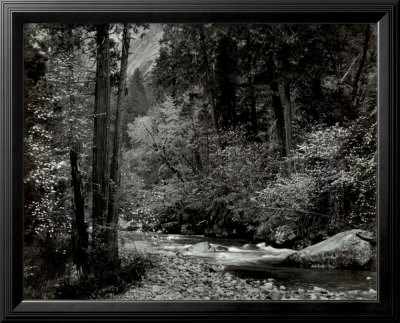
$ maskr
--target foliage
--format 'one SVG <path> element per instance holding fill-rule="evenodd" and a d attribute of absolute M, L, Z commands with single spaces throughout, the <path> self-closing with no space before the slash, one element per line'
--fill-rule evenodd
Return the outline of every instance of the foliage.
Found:
<path fill-rule="evenodd" d="M 235 237 L 272 242 L 279 227 L 291 229 L 303 246 L 323 239 L 326 235 L 352 228 L 374 229 L 376 208 L 376 72 L 376 28 L 370 25 L 200 24 L 166 24 L 163 31 L 156 60 L 147 62 L 145 76 L 138 67 L 128 78 L 122 107 L 121 180 L 116 189 L 119 217 L 136 228 L 150 231 L 165 230 L 168 223 L 191 232 L 216 236 Z M 25 271 L 27 294 L 33 297 L 51 297 L 51 288 L 58 284 L 59 297 L 89 297 L 103 288 L 87 273 L 83 274 L 74 264 L 79 246 L 75 188 L 79 188 L 83 199 L 84 229 L 88 228 L 90 246 L 84 251 L 92 253 L 92 269 L 100 262 L 93 247 L 93 219 L 97 216 L 92 209 L 93 186 L 92 177 L 94 119 L 100 117 L 93 114 L 96 91 L 97 46 L 95 25 L 47 25 L 27 24 L 25 30 L 25 146 Z M 106 156 L 111 153 L 111 137 L 115 132 L 116 89 L 121 81 L 119 71 L 121 25 L 115 24 L 110 28 L 110 85 L 106 79 L 104 84 L 111 96 L 109 136 L 104 138 Z M 113 273 L 116 292 L 133 278 L 138 279 L 150 263 L 136 254 L 135 259 L 121 260 L 121 271 Z M 80 177 L 74 181 L 70 158 L 71 150 L 78 156 L 75 172 Z M 134 36 L 139 36 L 147 27 L 132 26 Z M 109 169 L 101 169 L 99 174 L 107 176 Z M 116 235 L 107 238 L 116 242 Z M 46 286 L 39 292 L 42 283 Z"/>
<path fill-rule="evenodd" d="M 376 183 L 376 158 L 374 154 L 375 136 L 375 123 L 370 124 L 370 128 L 366 128 L 359 125 L 366 122 L 366 117 L 360 117 L 352 126 L 348 127 L 333 126 L 322 129 L 317 129 L 310 133 L 301 145 L 297 147 L 289 161 L 294 164 L 294 169 L 298 172 L 286 177 L 278 177 L 264 189 L 256 194 L 255 199 L 272 214 L 296 222 L 298 230 L 303 232 L 303 226 L 298 221 L 307 215 L 319 220 L 319 228 L 323 222 L 318 218 L 329 217 L 329 228 L 331 233 L 346 229 L 364 227 L 372 229 L 374 225 Z M 318 227 L 309 226 L 309 231 L 318 231 Z M 301 232 L 303 237 L 307 233 Z"/>
<path fill-rule="evenodd" d="M 104 287 L 104 282 L 99 281 L 96 277 L 91 276 L 88 280 L 82 281 L 73 278 L 74 272 L 72 272 L 55 282 L 55 289 L 52 290 L 54 294 L 50 297 L 57 299 L 97 299 L 111 294 L 121 293 L 133 284 L 138 284 L 148 270 L 154 266 L 154 261 L 151 256 L 132 251 L 129 253 L 124 253 L 121 257 L 122 265 L 115 274 L 118 279 L 112 284 L 107 284 Z"/>

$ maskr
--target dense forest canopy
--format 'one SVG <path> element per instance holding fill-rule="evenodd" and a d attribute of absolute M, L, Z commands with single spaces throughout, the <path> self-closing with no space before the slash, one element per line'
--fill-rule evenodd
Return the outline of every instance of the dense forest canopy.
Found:
<path fill-rule="evenodd" d="M 375 231 L 376 162 L 377 55 L 376 25 L 240 24 L 112 24 L 90 25 L 58 24 L 27 24 L 24 29 L 25 95 L 25 146 L 25 279 L 29 297 L 43 297 L 34 293 L 43 272 L 52 279 L 75 271 L 78 279 L 99 285 L 101 280 L 111 282 L 127 267 L 118 252 L 118 227 L 127 224 L 134 229 L 226 237 L 237 237 L 284 247 L 300 249 L 341 231 L 358 228 Z"/>

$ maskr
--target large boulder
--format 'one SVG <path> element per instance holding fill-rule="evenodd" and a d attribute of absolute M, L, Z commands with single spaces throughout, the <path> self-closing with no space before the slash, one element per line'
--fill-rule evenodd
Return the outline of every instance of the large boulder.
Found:
<path fill-rule="evenodd" d="M 371 236 L 367 231 L 356 229 L 339 233 L 328 239 L 299 251 L 288 256 L 283 262 L 284 265 L 307 267 L 318 267 L 350 269 L 374 269 L 376 258 L 376 252 L 374 244 L 362 237 Z"/>

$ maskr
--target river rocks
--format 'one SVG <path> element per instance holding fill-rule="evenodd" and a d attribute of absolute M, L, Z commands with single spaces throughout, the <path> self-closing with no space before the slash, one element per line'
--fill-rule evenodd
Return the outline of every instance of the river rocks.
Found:
<path fill-rule="evenodd" d="M 256 244 L 250 243 L 248 243 L 244 245 L 243 248 L 249 250 L 253 250 L 258 248 Z"/>
<path fill-rule="evenodd" d="M 206 241 L 204 242 L 197 243 L 184 249 L 186 251 L 198 253 L 202 253 L 206 252 L 208 253 L 221 252 L 225 252 L 229 250 L 227 247 L 221 246 L 214 246 L 209 243 L 209 242 Z"/>
<path fill-rule="evenodd" d="M 229 249 L 227 247 L 223 246 L 216 246 L 215 249 L 217 251 L 228 251 Z"/>
<path fill-rule="evenodd" d="M 206 241 L 207 242 L 203 242 L 197 243 L 185 249 L 187 251 L 191 251 L 196 253 L 211 252 L 216 252 L 216 249 L 210 245 L 210 243 Z"/>
<path fill-rule="evenodd" d="M 208 270 L 213 273 L 219 272 L 223 272 L 224 267 L 222 265 L 216 266 L 212 266 L 212 265 L 208 267 Z"/>
<path fill-rule="evenodd" d="M 282 296 L 280 292 L 276 289 L 273 290 L 269 293 L 268 298 L 272 300 L 281 300 L 282 298 Z"/>
<path fill-rule="evenodd" d="M 157 285 L 153 285 L 155 286 L 152 286 L 152 289 L 153 293 L 158 293 L 162 291 L 162 287 Z"/>
<path fill-rule="evenodd" d="M 267 282 L 269 283 L 264 284 L 265 289 L 268 290 L 272 290 L 273 289 L 273 285 L 272 282 Z"/>
<path fill-rule="evenodd" d="M 133 221 L 126 221 L 122 219 L 119 219 L 118 223 L 119 225 L 119 230 L 124 231 L 135 231 L 141 228 L 141 227 L 137 222 Z"/>
<path fill-rule="evenodd" d="M 282 264 L 293 266 L 327 268 L 333 268 L 366 269 L 370 269 L 372 264 L 375 262 L 375 252 L 371 243 L 359 237 L 359 234 L 368 234 L 362 230 L 355 229 L 348 231 L 342 232 L 326 240 L 306 248 L 287 257 Z"/>
<path fill-rule="evenodd" d="M 352 300 L 357 299 L 376 300 L 377 294 L 374 289 L 358 290 L 346 292 L 326 291 L 322 287 L 304 285 L 304 288 L 292 287 L 285 284 L 285 288 L 280 288 L 281 284 L 270 278 L 262 281 L 240 278 L 228 272 L 224 272 L 222 266 L 207 258 L 198 258 L 187 256 L 179 258 L 173 255 L 164 255 L 152 254 L 156 266 L 148 270 L 147 274 L 141 281 L 130 287 L 123 293 L 101 297 L 117 300 L 199 300 L 267 300 L 274 301 L 297 300 Z M 210 272 L 209 267 L 214 266 L 217 270 Z"/>

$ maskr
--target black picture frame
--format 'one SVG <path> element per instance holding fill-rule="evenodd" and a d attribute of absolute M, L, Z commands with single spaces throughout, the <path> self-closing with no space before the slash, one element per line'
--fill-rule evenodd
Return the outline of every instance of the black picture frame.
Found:
<path fill-rule="evenodd" d="M 1 5 L 0 116 L 0 191 L 0 322 L 75 322 L 98 321 L 107 322 L 130 321 L 162 321 L 181 322 L 216 321 L 315 322 L 399 322 L 399 211 L 397 199 L 399 195 L 399 59 L 398 48 L 399 26 L 399 0 L 331 0 L 327 1 L 307 0 L 262 0 L 258 1 L 190 0 L 163 0 L 75 1 L 46 1 L 11 0 L 1 1 Z M 23 24 L 34 22 L 134 22 L 255 22 L 286 23 L 378 23 L 379 70 L 378 83 L 378 239 L 378 301 L 142 301 L 23 301 L 23 71 Z"/>

